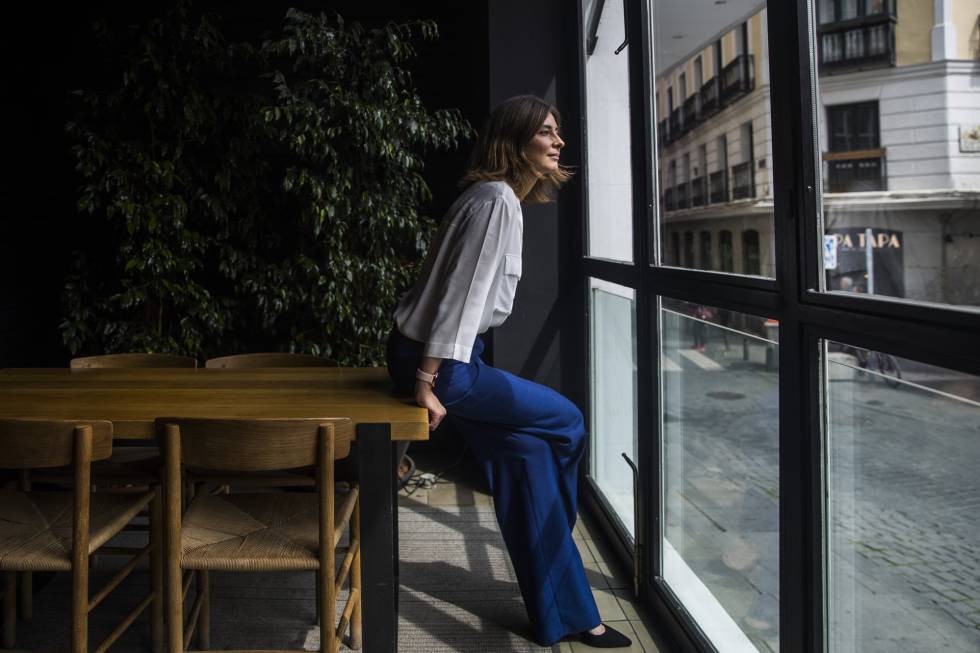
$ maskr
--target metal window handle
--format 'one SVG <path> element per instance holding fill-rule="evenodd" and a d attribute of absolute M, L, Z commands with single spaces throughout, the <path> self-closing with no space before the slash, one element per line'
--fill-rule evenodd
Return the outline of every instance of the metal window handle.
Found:
<path fill-rule="evenodd" d="M 633 478 L 634 518 L 634 536 L 633 559 L 633 581 L 634 597 L 639 598 L 639 592 L 641 571 L 640 567 L 641 563 L 641 536 L 642 530 L 640 527 L 641 508 L 639 498 L 639 488 L 638 469 L 636 465 L 624 451 L 621 455 L 631 469 Z"/>
<path fill-rule="evenodd" d="M 624 40 L 617 48 L 614 52 L 615 55 L 618 55 L 625 49 L 629 42 L 628 32 L 629 34 L 629 22 L 628 18 L 629 12 L 629 0 L 623 0 L 623 9 L 624 31 Z"/>

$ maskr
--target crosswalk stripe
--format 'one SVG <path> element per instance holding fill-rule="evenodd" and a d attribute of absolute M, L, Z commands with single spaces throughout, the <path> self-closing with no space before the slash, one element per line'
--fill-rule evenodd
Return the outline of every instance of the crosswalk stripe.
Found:
<path fill-rule="evenodd" d="M 672 372 L 683 371 L 680 365 L 671 359 L 666 356 L 662 356 L 662 371 Z"/>
<path fill-rule="evenodd" d="M 709 371 L 715 371 L 723 369 L 720 365 L 710 358 L 698 351 L 694 350 L 679 350 L 679 353 L 700 368 Z"/>

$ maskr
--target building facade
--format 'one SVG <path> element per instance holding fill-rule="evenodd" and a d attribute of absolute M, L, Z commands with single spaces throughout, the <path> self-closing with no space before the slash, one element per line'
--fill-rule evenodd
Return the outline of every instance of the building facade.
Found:
<path fill-rule="evenodd" d="M 827 288 L 954 304 L 980 305 L 980 35 L 978 31 L 980 0 L 822 0 L 817 4 L 818 122 L 821 157 Z M 771 117 L 768 38 L 765 4 L 660 72 L 656 81 L 663 259 L 668 265 L 774 277 Z"/>

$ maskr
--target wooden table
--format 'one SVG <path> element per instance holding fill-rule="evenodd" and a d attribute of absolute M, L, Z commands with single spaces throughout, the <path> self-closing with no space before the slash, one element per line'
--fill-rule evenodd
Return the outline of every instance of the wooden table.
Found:
<path fill-rule="evenodd" d="M 392 440 L 424 440 L 428 438 L 427 412 L 413 403 L 393 396 L 385 368 L 159 369 L 102 369 L 80 370 L 35 368 L 0 370 L 0 418 L 99 419 L 113 421 L 115 438 L 151 439 L 156 417 L 268 418 L 301 417 L 349 417 L 354 424 L 361 484 L 364 646 L 365 653 L 397 650 L 398 574 L 396 483 L 397 463 Z"/>

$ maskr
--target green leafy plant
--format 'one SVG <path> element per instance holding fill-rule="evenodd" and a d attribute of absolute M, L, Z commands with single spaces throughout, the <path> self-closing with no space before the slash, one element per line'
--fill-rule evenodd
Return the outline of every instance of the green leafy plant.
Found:
<path fill-rule="evenodd" d="M 75 268 L 65 287 L 62 333 L 70 352 L 161 351 L 203 357 L 262 348 L 330 355 L 344 364 L 375 364 L 383 360 L 383 345 L 398 292 L 411 282 L 435 224 L 419 210 L 430 197 L 421 159 L 428 150 L 453 148 L 472 132 L 455 110 L 426 110 L 404 65 L 415 55 L 414 40 L 437 38 L 434 22 L 416 22 L 369 29 L 342 19 L 290 10 L 279 33 L 263 42 L 227 39 L 216 14 L 196 12 L 184 1 L 165 16 L 121 32 L 99 23 L 96 30 L 106 52 L 122 60 L 122 83 L 113 89 L 78 91 L 82 109 L 67 127 L 82 182 L 78 205 L 100 238 L 75 254 Z"/>

